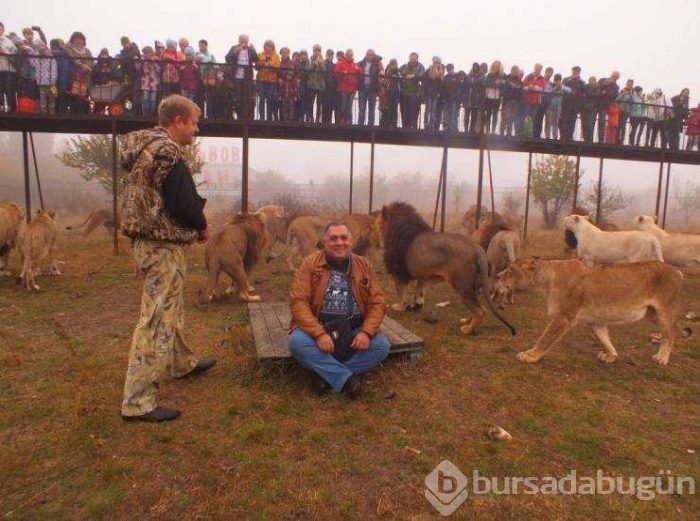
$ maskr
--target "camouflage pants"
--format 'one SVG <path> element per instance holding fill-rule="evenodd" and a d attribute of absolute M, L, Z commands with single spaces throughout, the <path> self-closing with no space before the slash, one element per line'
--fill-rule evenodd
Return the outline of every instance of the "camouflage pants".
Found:
<path fill-rule="evenodd" d="M 160 377 L 165 375 L 180 377 L 191 371 L 197 363 L 197 359 L 188 347 L 183 337 L 184 321 L 184 303 L 183 290 L 186 271 L 184 247 L 171 243 L 154 241 L 137 240 L 134 245 L 134 256 L 141 275 L 144 279 L 140 316 L 132 338 L 121 414 L 129 416 L 146 414 L 156 407 L 156 393 Z"/>

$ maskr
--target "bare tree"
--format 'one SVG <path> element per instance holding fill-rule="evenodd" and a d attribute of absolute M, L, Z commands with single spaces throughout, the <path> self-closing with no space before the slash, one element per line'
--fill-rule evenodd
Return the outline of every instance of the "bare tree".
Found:
<path fill-rule="evenodd" d="M 600 214 L 599 219 L 601 222 L 609 220 L 615 213 L 626 208 L 630 203 L 629 197 L 625 196 L 619 188 L 615 188 L 603 181 L 601 187 L 601 197 Z M 591 216 L 596 216 L 598 196 L 598 183 L 591 183 L 588 187 L 583 203 L 584 207 Z"/>
<path fill-rule="evenodd" d="M 678 211 L 683 215 L 684 222 L 685 226 L 689 224 L 691 216 L 697 211 L 697 207 L 700 202 L 700 189 L 692 179 L 686 179 L 683 187 L 677 180 L 674 184 L 674 197 Z"/>

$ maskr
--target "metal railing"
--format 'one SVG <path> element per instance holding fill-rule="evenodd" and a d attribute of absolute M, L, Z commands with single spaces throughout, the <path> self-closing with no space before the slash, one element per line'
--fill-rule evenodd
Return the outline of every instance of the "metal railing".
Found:
<path fill-rule="evenodd" d="M 78 58 L 58 53 L 37 55 L 23 54 L 0 57 L 11 62 L 15 77 L 4 82 L 0 94 L 0 111 L 27 114 L 33 113 L 66 116 L 89 114 L 108 117 L 155 117 L 159 100 L 171 94 L 182 94 L 199 105 L 205 120 L 239 120 L 316 125 L 375 126 L 385 128 L 402 128 L 425 132 L 481 133 L 529 139 L 594 142 L 622 145 L 698 150 L 698 138 L 684 133 L 689 117 L 700 119 L 700 110 L 674 106 L 665 98 L 651 102 L 618 100 L 610 96 L 586 92 L 573 94 L 502 84 L 484 84 L 485 77 L 455 76 L 434 79 L 426 73 L 409 79 L 402 77 L 399 71 L 364 76 L 358 68 L 350 72 L 338 70 L 335 62 L 305 62 L 283 61 L 279 68 L 260 63 L 253 65 L 162 59 Z M 617 125 L 610 125 L 611 118 L 617 120 Z"/>

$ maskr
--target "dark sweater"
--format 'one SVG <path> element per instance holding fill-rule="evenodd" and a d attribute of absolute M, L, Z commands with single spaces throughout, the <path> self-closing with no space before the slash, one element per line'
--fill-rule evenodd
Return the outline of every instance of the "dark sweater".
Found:
<path fill-rule="evenodd" d="M 164 212 L 180 226 L 201 231 L 207 229 L 207 222 L 203 212 L 206 200 L 198 195 L 193 179 L 185 162 L 180 160 L 175 165 L 165 179 L 162 187 L 164 203 Z"/>

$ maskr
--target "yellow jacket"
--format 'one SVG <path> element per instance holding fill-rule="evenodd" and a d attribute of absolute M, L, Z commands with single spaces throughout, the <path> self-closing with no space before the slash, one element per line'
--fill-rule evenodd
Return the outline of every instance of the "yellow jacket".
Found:
<path fill-rule="evenodd" d="M 257 77 L 257 82 L 270 83 L 277 83 L 278 75 L 278 69 L 280 66 L 280 56 L 276 53 L 269 55 L 264 52 L 259 53 L 257 68 L 259 69 Z"/>

